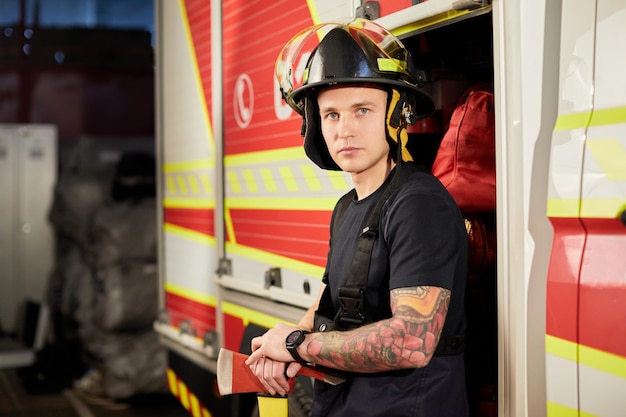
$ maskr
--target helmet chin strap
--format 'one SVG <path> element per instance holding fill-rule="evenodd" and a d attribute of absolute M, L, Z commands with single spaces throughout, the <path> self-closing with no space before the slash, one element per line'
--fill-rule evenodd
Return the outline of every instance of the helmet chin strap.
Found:
<path fill-rule="evenodd" d="M 387 118 L 387 127 L 390 138 L 397 143 L 397 156 L 396 160 L 398 166 L 405 162 L 413 161 L 413 158 L 407 148 L 408 138 L 407 126 L 411 123 L 411 119 L 413 115 L 413 110 L 411 105 L 409 104 L 405 92 L 400 93 L 397 89 L 391 89 Z"/>

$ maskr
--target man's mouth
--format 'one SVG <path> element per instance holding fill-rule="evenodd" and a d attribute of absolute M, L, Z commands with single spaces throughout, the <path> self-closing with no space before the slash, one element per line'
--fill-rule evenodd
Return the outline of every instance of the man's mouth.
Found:
<path fill-rule="evenodd" d="M 339 150 L 339 154 L 348 155 L 352 154 L 359 150 L 359 148 L 350 146 L 346 147 L 344 147 Z"/>

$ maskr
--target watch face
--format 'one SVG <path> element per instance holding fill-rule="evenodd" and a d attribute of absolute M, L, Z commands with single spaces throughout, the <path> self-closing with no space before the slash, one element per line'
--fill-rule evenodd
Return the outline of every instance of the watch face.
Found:
<path fill-rule="evenodd" d="M 300 337 L 301 337 L 302 333 L 303 332 L 297 331 L 295 331 L 291 333 L 288 335 L 286 342 L 291 344 L 297 342 Z"/>

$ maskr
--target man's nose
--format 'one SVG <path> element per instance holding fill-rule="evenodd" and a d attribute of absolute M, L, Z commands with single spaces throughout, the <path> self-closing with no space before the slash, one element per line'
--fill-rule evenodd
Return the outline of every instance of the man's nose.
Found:
<path fill-rule="evenodd" d="M 353 117 L 349 116 L 345 116 L 340 118 L 339 125 L 339 136 L 342 137 L 347 137 L 352 135 L 354 129 L 354 125 L 355 121 Z"/>

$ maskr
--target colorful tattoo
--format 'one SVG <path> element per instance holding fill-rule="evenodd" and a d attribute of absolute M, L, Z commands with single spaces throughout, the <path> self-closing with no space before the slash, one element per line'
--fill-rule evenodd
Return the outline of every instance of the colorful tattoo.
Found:
<path fill-rule="evenodd" d="M 312 362 L 337 369 L 354 372 L 379 372 L 397 369 L 421 367 L 425 366 L 433 355 L 443 327 L 450 299 L 450 290 L 425 286 L 419 287 L 395 289 L 390 292 L 392 314 L 391 318 L 367 325 L 354 330 L 342 332 L 316 333 L 307 346 L 307 354 L 312 357 Z"/>

